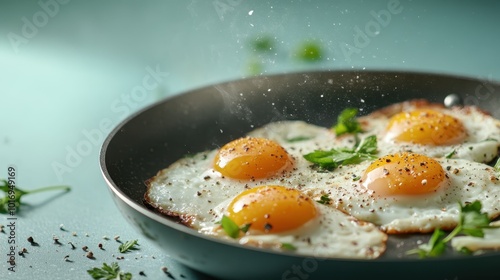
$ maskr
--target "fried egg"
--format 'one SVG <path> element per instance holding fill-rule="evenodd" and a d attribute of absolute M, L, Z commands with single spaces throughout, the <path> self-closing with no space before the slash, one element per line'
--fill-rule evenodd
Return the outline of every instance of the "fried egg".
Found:
<path fill-rule="evenodd" d="M 362 222 L 333 208 L 322 205 L 306 196 L 298 190 L 281 186 L 258 186 L 242 192 L 232 199 L 229 203 L 225 202 L 215 208 L 218 213 L 212 220 L 205 223 L 201 232 L 229 239 L 218 223 L 222 215 L 226 215 L 240 227 L 249 225 L 248 232 L 240 234 L 239 238 L 232 240 L 241 244 L 264 248 L 281 249 L 291 246 L 295 253 L 318 257 L 333 257 L 370 259 L 380 256 L 385 250 L 385 243 L 387 236 L 371 223 Z"/>
<path fill-rule="evenodd" d="M 296 142 L 292 141 L 283 146 L 275 141 L 263 138 L 247 137 L 235 140 L 216 150 L 204 152 L 179 160 L 167 168 L 162 170 L 147 182 L 148 188 L 145 197 L 146 202 L 165 215 L 178 218 L 182 223 L 200 232 L 251 246 L 280 249 L 284 243 L 292 245 L 298 254 L 328 257 L 361 258 L 376 258 L 384 252 L 387 236 L 373 224 L 359 221 L 334 208 L 325 206 L 309 198 L 299 189 L 315 187 L 308 185 L 312 177 L 321 175 L 308 167 L 308 163 L 302 159 L 302 150 L 296 143 L 314 142 L 317 135 L 314 131 L 307 140 Z M 250 224 L 249 232 L 237 239 L 230 239 L 221 229 L 220 222 L 224 214 L 239 225 Z"/>
<path fill-rule="evenodd" d="M 446 230 L 454 228 L 458 224 L 460 203 L 464 204 L 479 200 L 483 203 L 483 211 L 488 213 L 491 218 L 497 217 L 500 213 L 500 186 L 498 175 L 494 169 L 488 165 L 461 159 L 431 158 L 420 154 L 404 152 L 384 156 L 372 162 L 365 162 L 340 168 L 324 183 L 322 190 L 313 197 L 328 195 L 333 206 L 361 220 L 371 222 L 379 226 L 384 231 L 390 234 L 409 233 L 423 233 L 430 232 L 437 228 Z"/>
<path fill-rule="evenodd" d="M 446 108 L 439 104 L 435 104 L 420 100 L 413 100 L 392 105 L 373 112 L 357 119 L 365 132 L 359 136 L 362 138 L 368 135 L 376 135 L 378 139 L 379 156 L 405 151 L 409 151 L 426 155 L 432 157 L 445 157 L 466 159 L 478 162 L 488 163 L 497 157 L 500 144 L 500 121 L 474 106 Z"/>

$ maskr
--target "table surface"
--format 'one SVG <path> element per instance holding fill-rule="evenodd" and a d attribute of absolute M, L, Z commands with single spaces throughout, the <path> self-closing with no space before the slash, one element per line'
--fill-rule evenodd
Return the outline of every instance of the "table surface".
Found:
<path fill-rule="evenodd" d="M 38 2 L 2 1 L 0 7 L 0 178 L 8 178 L 8 168 L 15 169 L 14 181 L 19 188 L 30 189 L 53 185 L 71 185 L 71 192 L 56 191 L 29 195 L 23 198 L 24 206 L 13 216 L 0 214 L 0 224 L 16 226 L 0 234 L 0 279 L 26 279 L 35 275 L 37 279 L 91 279 L 86 270 L 116 261 L 124 271 L 131 272 L 135 279 L 165 279 L 169 277 L 161 268 L 166 267 L 174 279 L 205 279 L 209 278 L 173 261 L 127 223 L 115 206 L 101 174 L 98 159 L 100 147 L 109 130 L 132 113 L 158 100 L 209 84 L 251 76 L 324 69 L 394 70 L 443 73 L 492 80 L 500 80 L 500 32 L 500 1 L 459 2 L 449 1 L 323 1 L 232 1 L 226 0 L 204 1 L 91 1 L 43 0 Z M 304 42 L 313 42 L 322 49 L 322 60 L 313 62 L 298 60 L 297 51 Z M 137 239 L 141 249 L 128 253 L 119 253 L 115 236 L 124 241 Z M 9 271 L 10 240 L 15 240 L 15 272 Z M 254 43 L 259 40 L 271 47 L 270 51 L 255 48 Z M 94 253 L 94 259 L 86 258 L 85 245 Z M 39 245 L 34 247 L 26 240 L 31 236 Z M 28 250 L 23 256 L 16 253 L 23 248 Z"/>

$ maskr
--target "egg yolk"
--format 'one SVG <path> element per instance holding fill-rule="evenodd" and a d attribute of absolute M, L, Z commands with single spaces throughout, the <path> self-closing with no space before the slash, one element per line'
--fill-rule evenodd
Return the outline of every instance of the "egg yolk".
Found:
<path fill-rule="evenodd" d="M 388 155 L 380 158 L 373 162 L 365 171 L 361 179 L 361 184 L 365 187 L 372 190 L 377 194 L 381 196 L 400 195 L 412 195 L 429 193 L 437 190 L 446 177 L 445 172 L 440 163 L 433 159 L 423 155 L 412 153 L 397 153 L 399 154 Z"/>
<path fill-rule="evenodd" d="M 313 201 L 296 189 L 292 189 L 281 186 L 261 186 L 246 190 L 235 197 L 229 205 L 227 210 L 229 218 L 239 226 L 250 224 L 250 229 L 266 233 L 279 233 L 284 232 L 298 228 L 316 217 L 317 211 Z"/>
<path fill-rule="evenodd" d="M 391 118 L 387 127 L 386 135 L 386 139 L 391 140 L 427 145 L 448 145 L 462 142 L 466 136 L 466 130 L 461 121 L 454 117 L 431 109 L 419 109 L 414 111 L 398 113 Z"/>
<path fill-rule="evenodd" d="M 235 140 L 223 146 L 216 155 L 214 161 L 214 168 L 224 176 L 236 179 L 248 179 L 267 178 L 285 169 L 291 162 L 289 155 L 283 147 L 274 141 L 262 138 L 245 137 Z"/>

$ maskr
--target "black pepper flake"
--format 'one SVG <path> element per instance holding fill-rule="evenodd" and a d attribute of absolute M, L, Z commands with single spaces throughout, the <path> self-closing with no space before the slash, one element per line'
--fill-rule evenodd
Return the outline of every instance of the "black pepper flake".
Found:
<path fill-rule="evenodd" d="M 33 246 L 38 246 L 38 243 L 34 241 L 33 237 L 31 236 L 30 235 L 27 239 L 28 242 Z"/>
<path fill-rule="evenodd" d="M 267 222 L 264 226 L 264 227 L 265 232 L 269 232 L 272 228 L 272 225 L 268 223 Z"/>
<path fill-rule="evenodd" d="M 60 242 L 58 237 L 57 236 L 53 236 L 53 238 L 54 244 L 61 245 L 62 245 Z"/>
<path fill-rule="evenodd" d="M 163 266 L 162 268 L 161 266 L 161 269 L 167 276 L 168 277 L 171 279 L 175 279 L 175 277 L 168 271 L 167 267 Z"/>
<path fill-rule="evenodd" d="M 102 243 L 99 243 L 98 246 L 99 249 L 104 250 L 103 245 Z"/>
<path fill-rule="evenodd" d="M 88 246 L 83 246 L 82 249 L 83 251 L 87 251 L 88 250 Z"/>
<path fill-rule="evenodd" d="M 88 251 L 90 252 L 87 252 L 86 257 L 90 259 L 95 259 L 95 258 L 92 251 Z"/>
<path fill-rule="evenodd" d="M 141 276 L 145 276 L 147 275 L 143 272 L 145 271 L 140 271 L 139 274 Z"/>
<path fill-rule="evenodd" d="M 67 243 L 71 246 L 72 251 L 73 250 L 77 248 L 76 247 L 71 241 Z"/>

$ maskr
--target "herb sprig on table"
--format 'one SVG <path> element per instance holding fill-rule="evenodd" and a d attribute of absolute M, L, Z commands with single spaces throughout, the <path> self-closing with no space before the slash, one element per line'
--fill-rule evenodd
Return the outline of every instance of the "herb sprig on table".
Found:
<path fill-rule="evenodd" d="M 122 272 L 120 269 L 119 265 L 115 262 L 114 262 L 109 265 L 107 263 L 103 263 L 102 267 L 101 268 L 95 267 L 91 269 L 87 270 L 88 274 L 94 279 L 118 280 L 131 280 L 132 278 L 132 274 L 127 272 Z"/>
<path fill-rule="evenodd" d="M 127 241 L 119 246 L 119 249 L 120 253 L 125 253 L 129 252 L 133 250 L 138 250 L 137 246 L 139 246 L 137 238 L 136 240 L 128 241 Z"/>
<path fill-rule="evenodd" d="M 12 185 L 6 180 L 2 179 L 0 182 L 0 191 L 3 191 L 6 195 L 0 199 L 0 213 L 5 214 L 9 213 L 13 213 L 19 210 L 22 203 L 21 198 L 27 195 L 37 193 L 48 191 L 56 190 L 69 191 L 71 188 L 68 186 L 52 186 L 44 187 L 32 190 L 23 190 L 17 187 Z"/>

